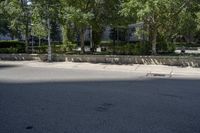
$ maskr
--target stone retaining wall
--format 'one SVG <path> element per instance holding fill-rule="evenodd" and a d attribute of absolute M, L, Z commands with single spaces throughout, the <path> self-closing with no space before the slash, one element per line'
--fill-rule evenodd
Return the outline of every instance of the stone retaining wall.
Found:
<path fill-rule="evenodd" d="M 28 61 L 32 60 L 43 61 L 47 61 L 47 55 L 45 54 L 39 54 L 41 55 L 37 54 L 0 54 L 0 60 L 16 61 Z M 65 55 L 61 55 L 55 54 L 52 56 L 52 60 L 55 61 L 59 62 L 60 61 L 64 61 L 66 60 L 66 56 Z"/>
<path fill-rule="evenodd" d="M 76 62 L 86 62 L 97 63 L 101 63 L 120 64 L 145 64 L 149 65 L 151 64 L 158 65 L 162 65 L 179 66 L 185 66 L 200 67 L 200 57 L 196 57 L 180 56 L 182 57 L 176 56 L 118 56 L 106 55 L 108 56 L 102 55 L 70 55 L 66 57 L 67 61 Z"/>
<path fill-rule="evenodd" d="M 31 60 L 39 60 L 39 56 L 36 54 L 0 54 L 0 60 L 4 60 L 15 61 L 23 61 L 28 60 L 26 61 Z"/>
<path fill-rule="evenodd" d="M 133 56 L 107 55 L 53 55 L 53 61 L 62 61 L 77 62 L 81 62 L 100 63 L 119 64 L 144 64 L 151 65 L 149 64 L 161 65 L 180 66 L 185 66 L 183 67 L 189 66 L 196 67 L 200 67 L 200 57 L 180 56 L 181 57 L 177 56 Z M 32 60 L 43 61 L 47 61 L 47 55 L 27 54 L 0 54 L 0 60 L 8 60 L 15 61 Z"/>

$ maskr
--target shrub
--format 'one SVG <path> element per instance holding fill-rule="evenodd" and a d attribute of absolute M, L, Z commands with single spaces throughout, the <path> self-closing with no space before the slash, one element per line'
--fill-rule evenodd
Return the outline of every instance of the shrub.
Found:
<path fill-rule="evenodd" d="M 44 45 L 43 43 L 43 45 L 36 47 L 35 48 L 36 53 L 41 54 L 46 54 L 48 49 L 48 45 Z"/>
<path fill-rule="evenodd" d="M 25 51 L 25 43 L 17 41 L 0 41 L 0 49 L 1 53 L 24 53 Z"/>
<path fill-rule="evenodd" d="M 157 46 L 157 50 L 159 54 L 168 53 L 174 53 L 175 49 L 176 49 L 176 45 L 174 43 L 162 42 L 163 43 L 158 43 Z"/>
<path fill-rule="evenodd" d="M 52 47 L 52 51 L 55 53 L 57 53 L 61 54 L 73 51 L 73 49 L 77 48 L 76 47 L 76 44 L 74 44 L 70 42 L 67 43 L 69 44 L 64 44 L 56 45 Z"/>
<path fill-rule="evenodd" d="M 76 44 L 69 42 L 67 42 L 69 43 L 65 45 L 61 45 L 61 49 L 64 53 L 74 51 L 72 50 L 76 48 Z"/>
<path fill-rule="evenodd" d="M 68 45 L 59 44 L 55 45 L 56 44 L 52 44 L 52 53 L 63 54 L 69 52 L 71 52 L 76 46 L 76 44 L 70 43 L 66 44 Z M 43 45 L 36 47 L 35 48 L 36 53 L 42 54 L 46 54 L 48 50 L 48 45 L 47 44 L 43 44 Z"/>
<path fill-rule="evenodd" d="M 150 54 L 150 50 L 151 46 L 147 43 L 131 43 L 133 44 L 127 43 L 129 44 L 118 44 L 115 46 L 115 50 L 116 54 L 123 55 L 146 55 Z"/>
<path fill-rule="evenodd" d="M 0 53 L 7 54 L 18 53 L 18 50 L 15 48 L 0 48 Z"/>
<path fill-rule="evenodd" d="M 200 47 L 200 44 L 194 44 L 182 43 L 176 43 L 175 45 L 178 47 Z"/>
<path fill-rule="evenodd" d="M 114 48 L 115 50 L 115 54 L 122 55 L 150 55 L 152 50 L 151 51 L 152 47 L 148 42 L 141 43 L 143 42 L 139 42 L 135 43 L 119 43 L 114 46 L 112 43 L 109 43 L 105 44 L 105 43 L 100 45 L 101 47 L 105 47 L 109 50 L 107 52 L 113 51 Z M 164 42 L 163 43 L 159 43 L 157 44 L 157 48 L 158 54 L 169 54 L 174 53 L 175 49 L 176 49 L 176 45 L 172 43 L 168 43 Z"/>

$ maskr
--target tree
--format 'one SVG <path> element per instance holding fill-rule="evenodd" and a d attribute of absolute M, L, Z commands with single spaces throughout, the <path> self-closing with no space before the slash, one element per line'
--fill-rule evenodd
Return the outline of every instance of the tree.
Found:
<path fill-rule="evenodd" d="M 6 35 L 7 34 L 10 32 L 9 27 L 9 23 L 7 17 L 4 13 L 3 9 L 3 5 L 4 4 L 0 3 L 0 26 L 1 24 L 0 29 L 0 34 Z"/>
<path fill-rule="evenodd" d="M 67 44 L 69 40 L 68 39 L 68 34 L 69 26 L 73 25 L 78 29 L 79 29 L 80 38 L 81 42 L 81 47 L 83 54 L 84 52 L 84 36 L 85 28 L 89 25 L 89 21 L 92 17 L 92 13 L 85 11 L 78 6 L 76 4 L 78 4 L 82 3 L 82 1 L 76 1 L 74 5 L 74 3 L 71 3 L 67 1 L 63 1 L 61 0 L 61 6 L 60 15 L 59 17 L 60 23 L 62 27 L 63 40 L 63 44 Z M 80 3 L 79 3 L 77 2 L 81 2 Z"/>
<path fill-rule="evenodd" d="M 43 28 L 42 30 L 44 34 L 47 33 L 48 41 L 48 61 L 51 62 L 52 60 L 52 56 L 51 39 L 51 23 L 58 18 L 57 17 L 59 9 L 59 1 L 55 0 L 32 0 L 31 3 L 33 14 L 33 22 L 36 22 L 36 26 L 38 25 L 42 26 L 43 24 Z M 40 32 L 41 28 L 39 31 L 37 29 L 35 33 Z M 34 11 L 35 9 L 35 13 Z"/>
<path fill-rule="evenodd" d="M 90 19 L 91 21 L 94 16 L 93 13 L 91 11 L 92 4 L 90 3 L 93 1 L 87 0 L 77 0 L 73 1 L 69 1 L 68 4 L 70 8 L 69 9 L 71 10 L 70 13 L 69 13 L 67 18 L 72 21 L 77 29 L 79 29 L 80 41 L 82 53 L 85 53 L 85 44 L 84 46 L 85 39 L 84 35 L 85 31 L 89 25 Z"/>
<path fill-rule="evenodd" d="M 46 21 L 42 15 L 41 16 L 42 9 L 41 5 L 36 5 L 38 6 L 34 5 L 36 6 L 32 7 L 32 17 L 31 30 L 32 36 L 35 36 L 39 38 L 39 47 L 41 44 L 41 38 L 43 38 L 47 37 L 48 33 L 48 29 L 46 28 L 48 28 L 46 24 Z"/>
<path fill-rule="evenodd" d="M 10 28 L 15 31 L 18 31 L 24 35 L 25 35 L 26 49 L 27 52 L 28 48 L 29 40 L 28 42 L 29 36 L 29 26 L 30 22 L 29 7 L 27 3 L 29 1 L 23 0 L 5 0 L 0 3 L 3 5 L 3 11 L 7 17 L 6 17 L 10 23 L 9 24 Z"/>
<path fill-rule="evenodd" d="M 91 27 L 92 25 L 93 33 L 93 38 L 94 44 L 96 44 L 100 43 L 101 39 L 101 36 L 106 27 L 109 26 L 113 28 L 123 25 L 127 22 L 129 22 L 130 19 L 124 18 L 124 17 L 119 15 L 119 11 L 121 7 L 121 0 L 108 0 L 110 1 L 102 0 L 96 0 L 91 8 L 92 12 L 93 12 L 94 16 L 90 23 Z"/>
<path fill-rule="evenodd" d="M 156 51 L 156 47 L 158 34 L 159 34 L 167 30 L 168 30 L 169 25 L 173 25 L 173 23 L 177 23 L 174 21 L 178 21 L 175 18 L 180 15 L 181 12 L 186 9 L 190 7 L 190 5 L 194 4 L 195 1 L 187 0 L 181 1 L 183 0 L 127 0 L 126 2 L 122 3 L 122 5 L 123 9 L 119 12 L 123 15 L 126 16 L 135 16 L 137 17 L 137 21 L 142 22 L 140 21 L 144 22 L 147 32 L 148 30 L 149 39 L 151 43 L 152 47 L 152 53 L 154 54 L 158 53 Z"/>
<path fill-rule="evenodd" d="M 74 21 L 73 21 L 75 24 L 79 29 L 81 44 L 83 50 L 84 40 L 84 32 L 86 28 L 92 29 L 92 40 L 93 48 L 91 49 L 95 49 L 95 44 L 101 43 L 100 42 L 102 33 L 107 26 L 114 26 L 119 25 L 125 22 L 127 19 L 123 20 L 121 15 L 120 17 L 118 12 L 120 8 L 121 4 L 121 0 L 108 0 L 110 1 L 102 0 L 78 0 L 74 1 L 71 1 L 67 3 L 76 9 L 80 10 L 79 14 L 80 13 L 86 14 L 82 16 L 89 16 L 85 18 L 79 16 L 79 20 L 77 19 Z M 81 21 L 85 20 L 83 24 Z M 82 23 L 80 25 L 79 21 L 80 22 Z"/>

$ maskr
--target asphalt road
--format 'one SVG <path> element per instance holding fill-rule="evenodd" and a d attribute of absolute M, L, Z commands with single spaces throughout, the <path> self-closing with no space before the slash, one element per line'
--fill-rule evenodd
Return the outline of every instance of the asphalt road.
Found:
<path fill-rule="evenodd" d="M 200 80 L 196 79 L 156 78 L 147 78 L 145 75 L 125 72 L 110 72 L 83 70 L 78 70 L 51 68 L 38 68 L 24 66 L 12 65 L 0 65 L 0 133 L 200 133 Z"/>

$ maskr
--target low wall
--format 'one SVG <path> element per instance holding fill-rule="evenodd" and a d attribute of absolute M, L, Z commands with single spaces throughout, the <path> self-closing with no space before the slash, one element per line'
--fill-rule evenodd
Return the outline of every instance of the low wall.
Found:
<path fill-rule="evenodd" d="M 145 64 L 149 65 L 152 64 L 157 65 L 161 65 L 180 66 L 185 66 L 183 67 L 189 66 L 196 67 L 200 67 L 200 57 L 196 57 L 182 56 L 178 57 L 180 56 L 122 56 L 106 55 L 108 56 L 102 55 L 68 55 L 66 58 L 67 61 L 74 62 L 84 62 L 97 63 L 101 63 L 120 64 Z"/>
<path fill-rule="evenodd" d="M 185 66 L 183 67 L 189 66 L 196 67 L 200 67 L 200 57 L 180 56 L 134 56 L 108 55 L 64 55 L 54 54 L 52 58 L 53 61 L 57 61 L 80 62 L 101 63 L 118 64 L 144 64 L 151 65 L 149 64 L 161 65 L 180 66 Z M 47 61 L 47 55 L 29 54 L 0 54 L 0 60 L 22 61 L 28 60 Z"/>
<path fill-rule="evenodd" d="M 39 56 L 36 54 L 0 54 L 0 60 L 5 60 L 14 61 L 18 61 L 33 60 L 39 60 Z"/>
<path fill-rule="evenodd" d="M 33 60 L 42 61 L 47 61 L 47 54 L 0 54 L 0 60 L 16 61 L 29 61 Z M 64 55 L 55 54 L 52 56 L 52 60 L 55 61 L 59 62 L 64 61 L 66 60 L 66 56 Z"/>

